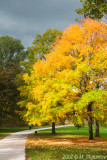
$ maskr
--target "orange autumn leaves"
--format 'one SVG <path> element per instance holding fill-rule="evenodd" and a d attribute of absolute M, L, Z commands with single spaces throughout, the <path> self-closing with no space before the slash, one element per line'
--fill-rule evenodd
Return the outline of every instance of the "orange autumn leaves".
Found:
<path fill-rule="evenodd" d="M 90 19 L 84 20 L 79 23 L 81 24 L 72 25 L 63 32 L 62 38 L 58 40 L 52 52 L 44 56 L 46 60 L 39 60 L 34 66 L 29 77 L 27 73 L 23 76 L 26 83 L 25 87 L 28 94 L 28 101 L 26 105 L 27 109 L 25 116 L 27 121 L 34 124 L 39 124 L 43 123 L 47 121 L 57 121 L 66 119 L 66 115 L 70 113 L 72 120 L 72 114 L 74 110 L 76 105 L 74 105 L 80 98 L 80 93 L 81 95 L 85 92 L 92 90 L 96 88 L 99 82 L 103 84 L 106 77 L 107 65 L 107 38 L 106 40 L 107 34 L 107 25 L 101 22 L 95 21 Z M 22 105 L 23 101 L 19 103 Z"/>

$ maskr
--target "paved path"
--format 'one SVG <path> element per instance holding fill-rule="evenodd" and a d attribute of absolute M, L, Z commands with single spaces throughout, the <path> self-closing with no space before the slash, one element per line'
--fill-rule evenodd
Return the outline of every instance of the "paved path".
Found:
<path fill-rule="evenodd" d="M 22 131 L 10 134 L 10 135 L 1 140 L 0 141 L 0 160 L 25 160 L 25 142 L 28 135 L 36 131 L 47 129 L 51 129 L 51 127 L 47 128 L 35 129 L 30 130 Z M 64 127 L 68 126 L 72 126 L 70 125 L 66 125 L 64 126 L 57 126 L 56 128 Z"/>

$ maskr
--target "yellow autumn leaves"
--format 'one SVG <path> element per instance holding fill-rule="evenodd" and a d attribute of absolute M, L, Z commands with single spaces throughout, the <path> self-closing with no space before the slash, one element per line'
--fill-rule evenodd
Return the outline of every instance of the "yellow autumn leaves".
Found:
<path fill-rule="evenodd" d="M 31 123 L 40 125 L 41 123 L 49 121 L 58 121 L 66 119 L 68 115 L 73 120 L 75 119 L 74 115 L 74 111 L 80 113 L 77 119 L 82 123 L 83 119 L 87 117 L 86 109 L 88 104 L 92 99 L 87 100 L 87 105 L 85 105 L 85 99 L 83 104 L 78 107 L 79 99 L 81 104 L 81 99 L 82 95 L 86 92 L 90 92 L 91 95 L 90 90 L 95 90 L 100 82 L 104 88 L 104 81 L 107 77 L 107 45 L 106 47 L 107 41 L 107 25 L 101 22 L 96 21 L 89 19 L 80 22 L 80 24 L 72 25 L 62 33 L 62 38 L 57 41 L 52 52 L 44 56 L 46 60 L 40 60 L 34 65 L 30 75 L 26 74 L 23 77 L 26 83 L 24 92 L 22 92 L 23 88 L 20 87 L 23 96 L 25 96 L 27 91 L 27 97 L 26 108 L 27 108 L 25 116 L 27 121 Z M 95 107 L 95 116 L 97 119 L 97 108 L 99 112 L 99 108 L 100 107 Z M 103 110 L 102 106 L 101 111 L 102 117 L 104 117 Z"/>

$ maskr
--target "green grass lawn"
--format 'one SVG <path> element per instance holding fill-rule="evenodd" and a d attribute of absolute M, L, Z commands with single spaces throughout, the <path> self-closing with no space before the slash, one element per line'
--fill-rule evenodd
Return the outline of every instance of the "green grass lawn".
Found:
<path fill-rule="evenodd" d="M 89 159 L 89 160 L 93 159 L 96 160 L 107 159 L 106 154 L 107 156 L 107 128 L 100 126 L 100 134 L 101 138 L 94 138 L 94 140 L 89 141 L 88 138 L 88 128 L 86 124 L 85 127 L 83 127 L 78 130 L 74 127 L 73 126 L 61 128 L 57 128 L 56 131 L 57 134 L 56 135 L 52 135 L 50 130 L 39 131 L 36 136 L 35 134 L 30 135 L 27 141 L 26 146 L 26 154 L 27 160 L 58 160 L 63 159 L 82 160 Z"/>
<path fill-rule="evenodd" d="M 70 126 L 61 128 L 57 128 L 56 131 L 57 134 L 62 134 L 60 135 L 64 134 L 65 136 L 65 134 L 69 135 L 69 134 L 76 137 L 76 136 L 79 137 L 77 136 L 86 137 L 88 136 L 88 125 L 84 125 L 86 126 L 79 128 L 79 130 L 74 126 Z M 107 128 L 106 128 L 102 126 L 100 126 L 100 136 L 103 138 L 107 138 Z M 46 133 L 51 134 L 51 129 L 47 130 L 40 131 L 38 132 L 39 134 Z M 94 135 L 95 137 L 95 126 L 93 126 Z"/>
<path fill-rule="evenodd" d="M 20 131 L 27 130 L 29 128 L 27 127 L 10 127 L 12 128 L 8 127 L 10 128 L 0 128 L 0 139 L 1 139 L 10 134 L 11 133 L 12 133 Z"/>
<path fill-rule="evenodd" d="M 1 139 L 10 134 L 16 132 L 20 131 L 27 130 L 30 128 L 28 127 L 7 127 L 9 128 L 5 127 L 7 128 L 0 128 L 0 139 Z M 33 127 L 31 128 L 33 129 L 37 129 L 39 127 L 35 126 Z M 48 126 L 43 126 L 40 128 L 46 127 Z"/>
<path fill-rule="evenodd" d="M 28 130 L 30 128 L 28 127 L 10 127 L 8 128 L 0 128 L 0 139 L 1 139 L 10 134 L 11 133 L 18 132 L 19 131 Z M 32 127 L 32 129 L 36 128 L 35 129 L 39 127 Z"/>

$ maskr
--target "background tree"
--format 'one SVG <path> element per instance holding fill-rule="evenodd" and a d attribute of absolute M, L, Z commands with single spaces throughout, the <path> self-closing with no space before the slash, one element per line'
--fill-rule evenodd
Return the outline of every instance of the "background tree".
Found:
<path fill-rule="evenodd" d="M 24 46 L 22 45 L 20 40 L 18 39 L 16 39 L 10 36 L 2 36 L 4 37 L 0 37 L 0 65 L 4 67 L 4 68 L 8 68 L 8 63 L 14 63 L 19 65 L 19 63 L 20 61 L 25 59 L 26 57 L 26 52 L 24 50 Z"/>
<path fill-rule="evenodd" d="M 75 10 L 78 14 L 83 15 L 84 15 L 85 19 L 87 17 L 94 19 L 100 19 L 105 16 L 106 18 L 107 14 L 107 4 L 106 0 L 81 0 L 79 1 L 83 4 L 83 8 L 79 8 Z"/>
<path fill-rule="evenodd" d="M 27 61 L 23 61 L 22 60 L 21 65 L 24 66 L 27 73 L 29 72 L 29 74 L 31 69 L 32 69 L 34 63 L 36 63 L 38 59 L 43 59 L 45 54 L 47 54 L 52 50 L 54 45 L 55 45 L 56 40 L 60 38 L 62 34 L 62 31 L 59 31 L 59 30 L 55 28 L 54 29 L 48 28 L 50 29 L 46 30 L 47 31 L 42 34 L 44 35 L 38 34 L 36 34 L 36 36 L 33 42 L 33 45 L 32 46 L 28 48 L 28 52 Z"/>
<path fill-rule="evenodd" d="M 15 122 L 17 121 L 19 117 L 17 116 L 15 110 L 18 109 L 17 104 L 18 100 L 20 99 L 19 97 L 20 95 L 16 85 L 15 82 L 17 73 L 18 75 L 22 70 L 22 68 L 20 66 L 20 60 L 24 60 L 26 56 L 26 52 L 24 51 L 24 47 L 21 43 L 21 41 L 12 37 L 8 36 L 2 36 L 4 37 L 0 37 L 0 119 L 1 125 L 4 124 L 8 123 L 7 125 L 10 123 L 8 122 L 13 120 Z M 14 120 L 17 119 L 16 121 Z"/>
<path fill-rule="evenodd" d="M 4 124 L 5 126 L 7 122 L 7 124 L 8 126 L 10 122 L 10 126 L 13 120 L 13 125 L 17 124 L 18 122 L 18 118 L 20 119 L 16 113 L 15 110 L 18 109 L 17 104 L 17 103 L 20 99 L 20 95 L 18 89 L 17 91 L 17 86 L 15 84 L 16 74 L 20 73 L 20 69 L 17 64 L 12 63 L 8 63 L 8 67 L 7 69 L 3 69 L 3 66 L 0 66 L 0 125 Z"/>

